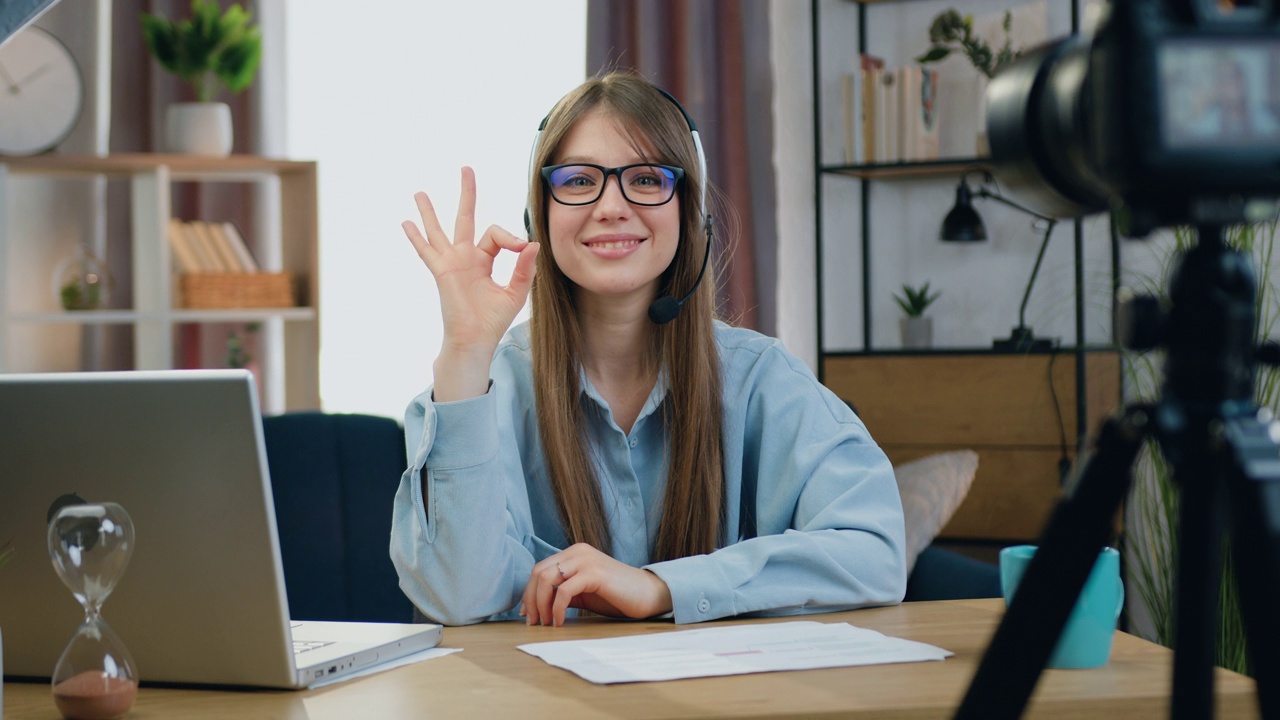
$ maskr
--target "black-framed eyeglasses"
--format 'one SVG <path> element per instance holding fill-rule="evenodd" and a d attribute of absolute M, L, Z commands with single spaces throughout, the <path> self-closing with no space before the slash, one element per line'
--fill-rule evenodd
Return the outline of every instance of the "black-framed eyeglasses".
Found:
<path fill-rule="evenodd" d="M 554 200 L 563 205 L 577 206 L 592 204 L 601 197 L 608 178 L 612 175 L 617 176 L 622 195 L 630 203 L 646 206 L 660 206 L 670 201 L 680 180 L 684 177 L 684 170 L 674 166 L 646 163 L 609 168 L 593 164 L 576 163 L 544 167 L 541 171 L 542 177 L 547 184 Z"/>

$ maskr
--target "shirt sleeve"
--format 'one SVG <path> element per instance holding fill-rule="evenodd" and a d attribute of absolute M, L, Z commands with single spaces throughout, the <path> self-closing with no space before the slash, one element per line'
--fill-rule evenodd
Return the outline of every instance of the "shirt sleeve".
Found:
<path fill-rule="evenodd" d="M 495 379 L 486 395 L 458 402 L 434 403 L 429 389 L 410 402 L 405 419 L 408 464 L 395 497 L 391 533 L 390 554 L 399 575 L 401 588 L 426 617 L 441 624 L 462 625 L 501 617 L 517 604 L 535 560 L 532 550 L 521 543 L 523 538 L 530 538 L 528 505 L 519 455 L 510 432 L 502 431 L 503 394 Z"/>
<path fill-rule="evenodd" d="M 675 622 L 690 623 L 743 614 L 784 615 L 834 611 L 900 602 L 906 589 L 905 536 L 901 503 L 890 462 L 849 407 L 819 383 L 801 362 L 774 344 L 743 370 L 730 362 L 724 378 L 727 388 L 749 388 L 749 397 L 739 411 L 726 401 L 726 449 L 735 448 L 734 434 L 741 433 L 740 457 L 726 457 L 726 465 L 740 468 L 739 497 L 727 499 L 730 512 L 738 512 L 740 536 L 714 553 L 652 564 L 646 567 L 666 582 L 672 594 Z"/>

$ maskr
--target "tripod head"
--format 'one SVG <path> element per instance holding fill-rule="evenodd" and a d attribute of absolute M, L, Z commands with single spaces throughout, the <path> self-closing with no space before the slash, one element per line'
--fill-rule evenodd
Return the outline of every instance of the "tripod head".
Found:
<path fill-rule="evenodd" d="M 1223 226 L 1198 227 L 1199 242 L 1181 257 L 1171 277 L 1167 304 L 1152 295 L 1136 295 L 1124 289 L 1117 296 L 1115 324 L 1117 340 L 1127 349 L 1141 352 L 1159 348 L 1166 351 L 1160 418 L 1173 426 L 1166 429 L 1175 431 L 1192 417 L 1229 418 L 1252 413 L 1256 364 L 1259 354 L 1255 344 L 1257 313 L 1257 290 L 1255 270 L 1250 256 L 1228 246 Z"/>

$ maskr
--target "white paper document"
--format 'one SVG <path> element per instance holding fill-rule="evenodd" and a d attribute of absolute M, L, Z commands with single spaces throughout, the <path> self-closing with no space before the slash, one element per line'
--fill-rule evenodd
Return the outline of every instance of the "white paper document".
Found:
<path fill-rule="evenodd" d="M 923 643 L 886 636 L 878 632 L 843 623 L 795 622 L 739 625 L 601 639 L 534 643 L 517 646 L 522 650 L 594 683 L 640 682 L 789 670 L 940 660 L 954 653 Z"/>

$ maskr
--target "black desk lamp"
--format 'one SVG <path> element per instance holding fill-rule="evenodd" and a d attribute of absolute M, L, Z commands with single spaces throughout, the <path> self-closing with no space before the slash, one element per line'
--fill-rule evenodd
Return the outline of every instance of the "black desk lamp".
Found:
<path fill-rule="evenodd" d="M 1025 352 L 1050 350 L 1056 345 L 1056 341 L 1048 338 L 1036 338 L 1031 329 L 1025 323 L 1025 310 L 1052 232 L 1056 224 L 1056 220 L 1034 212 L 980 186 L 976 192 L 971 191 L 963 175 L 956 193 L 956 203 L 944 219 L 940 235 L 941 240 L 951 242 L 973 242 L 986 240 L 987 236 L 984 224 L 971 203 L 973 197 L 992 199 L 1014 209 L 1034 217 L 1046 223 L 1045 233 L 1029 280 L 1020 305 L 1018 323 L 1008 339 L 998 339 L 993 342 L 993 350 L 1012 352 Z"/>

